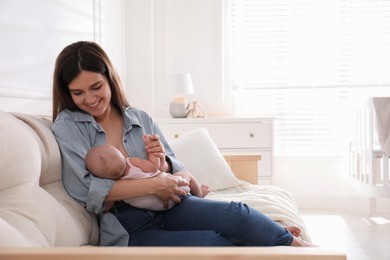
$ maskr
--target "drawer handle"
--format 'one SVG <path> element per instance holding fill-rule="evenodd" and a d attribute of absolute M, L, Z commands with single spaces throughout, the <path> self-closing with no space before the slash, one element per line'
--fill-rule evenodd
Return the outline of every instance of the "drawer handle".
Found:
<path fill-rule="evenodd" d="M 179 136 L 179 134 L 174 134 L 174 138 L 178 138 Z"/>
<path fill-rule="evenodd" d="M 253 132 L 252 134 L 251 132 L 249 136 L 251 137 L 249 138 L 251 138 L 255 137 L 254 136 Z"/>

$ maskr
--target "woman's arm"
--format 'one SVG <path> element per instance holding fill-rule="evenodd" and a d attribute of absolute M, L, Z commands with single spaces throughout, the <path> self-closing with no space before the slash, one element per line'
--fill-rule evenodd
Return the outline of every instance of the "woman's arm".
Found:
<path fill-rule="evenodd" d="M 77 121 L 73 115 L 77 112 L 72 112 L 65 110 L 61 112 L 52 126 L 52 131 L 55 136 L 61 152 L 62 164 L 62 180 L 67 191 L 71 196 L 85 206 L 88 211 L 96 213 L 101 213 L 105 206 L 104 204 L 105 198 L 111 189 L 114 182 L 113 180 L 98 178 L 89 173 L 85 166 L 84 160 L 86 152 L 93 146 L 97 144 L 102 144 L 105 140 L 104 133 L 100 133 L 90 124 L 84 123 L 89 116 L 80 112 L 76 115 L 84 120 Z"/>
<path fill-rule="evenodd" d="M 141 179 L 133 180 L 125 179 L 127 180 L 119 180 L 114 183 L 110 192 L 106 198 L 106 201 L 114 201 L 148 195 L 154 195 L 160 198 L 164 202 L 168 203 L 169 198 L 175 202 L 175 203 L 179 203 L 181 201 L 181 197 L 183 197 L 187 194 L 178 186 L 185 186 L 190 185 L 188 181 L 180 176 L 175 176 L 163 172 L 152 178 Z"/>

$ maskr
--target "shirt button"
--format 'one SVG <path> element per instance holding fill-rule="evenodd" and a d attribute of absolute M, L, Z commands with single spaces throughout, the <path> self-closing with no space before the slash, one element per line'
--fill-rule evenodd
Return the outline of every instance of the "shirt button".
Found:
<path fill-rule="evenodd" d="M 127 140 L 125 138 L 124 143 L 127 143 Z"/>

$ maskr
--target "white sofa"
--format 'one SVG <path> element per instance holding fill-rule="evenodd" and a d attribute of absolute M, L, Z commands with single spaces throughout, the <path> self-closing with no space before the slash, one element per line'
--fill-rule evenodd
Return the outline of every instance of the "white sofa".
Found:
<path fill-rule="evenodd" d="M 61 162 L 59 149 L 49 127 L 51 123 L 49 119 L 23 114 L 12 114 L 0 111 L 0 170 L 1 174 L 0 187 L 0 227 L 1 233 L 0 246 L 38 246 L 42 247 L 59 246 L 78 246 L 86 244 L 97 244 L 99 231 L 96 218 L 88 212 L 68 195 L 63 186 L 61 179 Z"/>
<path fill-rule="evenodd" d="M 165 259 L 197 259 L 201 257 L 207 259 L 245 258 L 255 255 L 277 259 L 312 259 L 318 255 L 322 259 L 345 259 L 345 255 L 341 251 L 308 248 L 302 249 L 288 247 L 244 249 L 240 248 L 219 250 L 210 248 L 199 250 L 192 248 L 155 248 L 151 251 L 140 248 L 113 248 L 91 247 L 98 244 L 99 236 L 99 229 L 96 217 L 73 200 L 64 189 L 61 179 L 61 159 L 59 149 L 50 129 L 51 118 L 0 111 L 0 259 L 108 259 Z M 284 190 L 274 187 L 263 187 L 240 181 L 233 174 L 209 136 L 202 130 L 186 135 L 171 144 L 178 157 L 197 178 L 200 182 L 209 184 L 214 191 L 209 194 L 210 198 L 225 200 L 238 199 L 253 205 L 283 224 L 296 224 L 302 227 L 305 237 L 309 238 L 291 195 Z M 193 155 L 202 156 L 203 166 L 197 163 Z M 283 208 L 282 213 L 275 205 L 275 197 L 281 197 L 276 204 Z M 263 197 L 254 197 L 252 193 L 263 193 Z M 188 150 L 188 146 L 195 147 L 193 151 Z M 196 149 L 206 151 L 199 154 Z M 287 213 L 285 217 L 281 216 L 283 212 Z M 196 146 L 189 143 L 195 142 Z"/>

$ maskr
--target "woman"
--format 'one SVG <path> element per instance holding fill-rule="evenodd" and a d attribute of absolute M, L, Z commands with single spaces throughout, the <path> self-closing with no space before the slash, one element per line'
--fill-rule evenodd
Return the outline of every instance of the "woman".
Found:
<path fill-rule="evenodd" d="M 52 130 L 61 149 L 63 181 L 68 193 L 88 210 L 99 216 L 101 233 L 100 245 L 141 246 L 270 246 L 283 245 L 302 246 L 309 245 L 299 238 L 300 229 L 292 227 L 283 228 L 266 216 L 242 203 L 234 202 L 228 203 L 209 200 L 186 194 L 179 186 L 189 185 L 187 178 L 170 174 L 184 169 L 183 165 L 175 156 L 158 127 L 146 112 L 130 107 L 123 94 L 119 77 L 104 50 L 94 42 L 80 41 L 65 47 L 56 60 L 53 82 L 53 122 Z M 84 158 L 89 148 L 103 144 L 108 144 L 118 148 L 125 157 L 133 156 L 147 158 L 147 152 L 164 153 L 163 172 L 153 178 L 138 180 L 118 180 L 102 179 L 94 176 L 85 169 Z M 155 194 L 167 205 L 169 199 L 177 203 L 172 209 L 160 212 L 150 211 L 133 207 L 123 202 L 123 199 Z M 153 142 L 147 146 L 142 142 L 144 133 L 153 135 Z"/>

